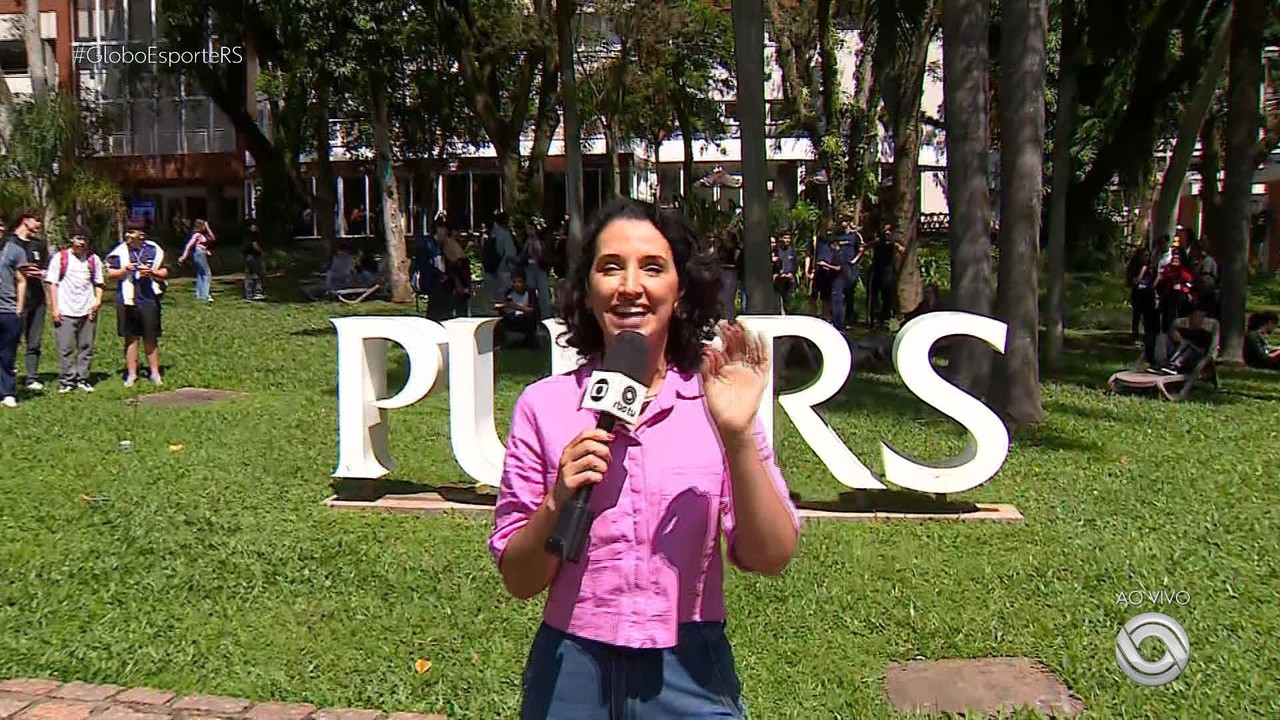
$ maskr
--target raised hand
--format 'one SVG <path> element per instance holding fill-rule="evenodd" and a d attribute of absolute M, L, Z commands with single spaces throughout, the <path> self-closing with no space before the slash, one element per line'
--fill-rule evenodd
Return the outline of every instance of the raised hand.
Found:
<path fill-rule="evenodd" d="M 723 349 L 719 350 L 710 346 L 704 347 L 700 371 L 707 406 L 722 439 L 739 438 L 751 432 L 759 404 L 769 377 L 770 365 L 763 339 L 758 335 L 749 333 L 740 323 L 722 323 L 720 327 Z"/>

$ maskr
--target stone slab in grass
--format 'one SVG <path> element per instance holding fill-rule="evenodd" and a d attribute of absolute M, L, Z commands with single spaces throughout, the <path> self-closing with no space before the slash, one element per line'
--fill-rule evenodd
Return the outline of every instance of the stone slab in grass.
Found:
<path fill-rule="evenodd" d="M 181 388 L 175 390 L 152 393 L 140 396 L 137 400 L 141 405 L 159 407 L 186 407 L 202 405 L 237 399 L 244 397 L 244 393 L 222 390 L 198 388 Z"/>
<path fill-rule="evenodd" d="M 889 700 L 898 711 L 937 714 L 981 713 L 993 717 L 1006 717 L 1019 708 L 1036 709 L 1052 717 L 1075 717 L 1083 712 L 1083 704 L 1044 664 L 1029 658 L 1005 658 L 952 659 L 935 661 L 914 661 L 891 664 L 887 673 L 886 683 Z"/>

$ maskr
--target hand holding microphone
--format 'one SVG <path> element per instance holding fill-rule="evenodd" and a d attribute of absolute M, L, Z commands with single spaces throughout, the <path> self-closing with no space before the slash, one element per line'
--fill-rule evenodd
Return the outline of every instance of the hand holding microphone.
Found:
<path fill-rule="evenodd" d="M 618 334 L 606 352 L 601 369 L 591 374 L 582 402 L 582 408 L 600 411 L 596 428 L 582 432 L 567 446 L 562 454 L 552 500 L 559 513 L 554 530 L 546 542 L 545 550 L 570 562 L 578 562 L 587 540 L 595 515 L 588 506 L 593 486 L 602 481 L 612 459 L 609 444 L 615 422 L 635 423 L 644 404 L 646 388 L 640 379 L 645 374 L 648 358 L 648 342 L 643 334 L 627 331 Z"/>
<path fill-rule="evenodd" d="M 568 503 L 575 492 L 588 485 L 598 483 L 602 480 L 611 460 L 611 452 L 608 445 L 615 437 L 610 433 L 597 427 L 583 431 L 564 449 L 559 462 L 557 480 L 552 492 L 554 508 L 558 510 L 562 508 Z"/>

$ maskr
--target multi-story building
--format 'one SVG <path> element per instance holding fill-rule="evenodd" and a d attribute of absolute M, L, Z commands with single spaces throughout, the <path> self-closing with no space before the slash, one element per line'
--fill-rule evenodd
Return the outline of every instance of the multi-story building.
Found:
<path fill-rule="evenodd" d="M 237 218 L 243 201 L 245 172 L 242 148 L 226 116 L 197 87 L 159 65 L 163 19 L 154 0 L 41 0 L 42 29 L 49 78 L 98 107 L 103 128 L 95 155 L 88 162 L 120 183 L 132 216 L 167 227 L 178 218 Z M 15 0 L 0 0 L 0 56 L 7 83 L 14 94 L 28 94 L 31 89 L 23 29 L 22 5 Z"/>

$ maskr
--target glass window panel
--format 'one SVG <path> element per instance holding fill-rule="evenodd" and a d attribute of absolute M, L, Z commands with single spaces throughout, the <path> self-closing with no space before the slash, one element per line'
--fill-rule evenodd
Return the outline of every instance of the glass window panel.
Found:
<path fill-rule="evenodd" d="M 128 97 L 127 78 L 125 66 L 116 64 L 100 66 L 104 75 L 103 82 L 103 96 L 112 99 L 123 99 Z"/>
<path fill-rule="evenodd" d="M 186 113 L 184 119 L 186 130 L 208 130 L 210 126 L 210 105 L 209 101 L 202 99 L 187 99 L 185 103 Z"/>
<path fill-rule="evenodd" d="M 136 154 L 152 154 L 156 152 L 153 134 L 156 124 L 156 112 L 153 101 L 148 100 L 132 100 L 130 106 L 132 126 L 132 151 Z"/>
<path fill-rule="evenodd" d="M 177 100 L 181 95 L 181 80 L 179 75 L 175 72 L 171 72 L 166 69 L 157 68 L 155 76 L 160 99 L 170 99 Z"/>
<path fill-rule="evenodd" d="M 144 66 L 133 65 L 127 72 L 127 81 L 130 91 L 129 96 L 134 99 L 150 100 L 154 98 L 157 89 L 155 76 Z"/>
<path fill-rule="evenodd" d="M 75 0 L 74 4 L 75 18 L 74 16 L 75 30 L 74 34 L 76 40 L 88 40 L 94 38 L 96 22 L 96 9 L 94 0 Z"/>
<path fill-rule="evenodd" d="M 131 42 L 147 44 L 153 40 L 152 31 L 151 0 L 128 0 L 128 37 Z"/>
<path fill-rule="evenodd" d="M 122 41 L 125 39 L 123 0 L 100 0 L 102 11 L 102 40 Z"/>

